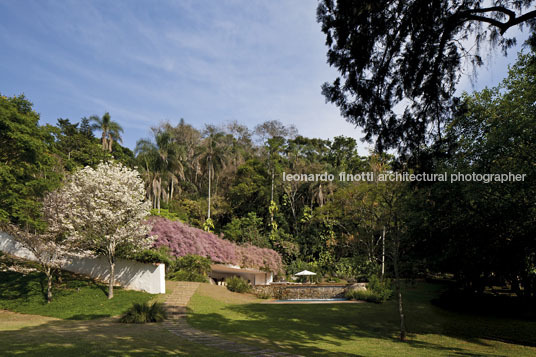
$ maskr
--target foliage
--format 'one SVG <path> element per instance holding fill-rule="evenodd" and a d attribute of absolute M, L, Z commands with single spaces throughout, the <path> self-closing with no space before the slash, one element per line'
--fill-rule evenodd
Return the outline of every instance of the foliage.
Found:
<path fill-rule="evenodd" d="M 180 216 L 177 213 L 171 212 L 167 209 L 161 209 L 159 210 L 154 208 L 150 210 L 150 215 L 152 216 L 156 216 L 165 218 L 169 220 L 174 221 L 180 220 Z"/>
<path fill-rule="evenodd" d="M 226 280 L 226 286 L 228 290 L 233 292 L 240 293 L 245 293 L 250 291 L 251 287 L 247 281 L 239 277 L 235 276 L 232 277 Z"/>
<path fill-rule="evenodd" d="M 154 238 L 147 235 L 151 227 L 143 221 L 149 213 L 150 203 L 145 200 L 145 192 L 143 182 L 136 171 L 131 170 L 118 163 L 102 163 L 95 169 L 87 167 L 73 174 L 67 183 L 59 192 L 65 199 L 67 203 L 65 211 L 60 213 L 60 220 L 69 233 L 69 240 L 80 249 L 88 249 L 96 253 L 104 253 L 109 260 L 111 274 L 109 289 L 109 298 L 113 297 L 114 272 L 116 252 L 118 248 L 128 248 L 135 250 L 150 246 Z"/>
<path fill-rule="evenodd" d="M 385 301 L 391 297 L 392 293 L 392 288 L 390 279 L 382 279 L 376 275 L 369 276 L 369 281 L 367 286 L 367 290 L 369 290 L 374 293 L 378 295 L 379 298 L 383 301 Z"/>
<path fill-rule="evenodd" d="M 369 277 L 369 281 L 366 290 L 348 290 L 346 293 L 346 298 L 354 300 L 362 300 L 370 302 L 378 303 L 382 303 L 388 300 L 391 296 L 393 291 L 391 287 L 391 281 L 388 279 L 381 280 L 377 275 L 373 275 Z"/>
<path fill-rule="evenodd" d="M 40 219 L 40 202 L 45 193 L 57 187 L 61 177 L 61 168 L 51 145 L 52 137 L 46 130 L 38 126 L 39 114 L 34 111 L 31 103 L 23 95 L 10 98 L 0 95 L 0 163 L 0 187 L 0 221 L 9 221 L 21 225 L 28 225 L 32 228 L 43 228 Z"/>
<path fill-rule="evenodd" d="M 526 174 L 525 180 L 517 182 L 480 182 L 470 181 L 439 183 L 432 185 L 422 185 L 407 198 L 405 210 L 408 234 L 411 238 L 413 261 L 421 260 L 429 270 L 452 273 L 461 288 L 472 294 L 481 294 L 487 286 L 500 285 L 510 286 L 519 296 L 536 297 L 536 280 L 532 272 L 536 265 L 534 258 L 536 250 L 532 233 L 536 230 L 534 218 L 536 187 L 532 178 L 536 176 L 536 169 L 532 163 L 536 161 L 536 115 L 533 108 L 536 98 L 536 56 L 532 53 L 520 55 L 516 64 L 510 68 L 508 76 L 498 88 L 486 89 L 464 97 L 464 110 L 449 123 L 448 142 L 441 148 L 452 152 L 449 158 L 437 158 L 429 169 L 439 172 L 470 174 L 494 174 L 507 173 Z"/>
<path fill-rule="evenodd" d="M 356 300 L 361 300 L 369 302 L 379 303 L 383 303 L 387 299 L 385 299 L 379 294 L 373 291 L 369 290 L 350 290 L 345 295 L 347 299 Z"/>
<path fill-rule="evenodd" d="M 227 240 L 225 240 L 211 233 L 195 228 L 189 226 L 181 222 L 175 221 L 173 222 L 160 217 L 149 219 L 153 226 L 151 234 L 158 237 L 155 242 L 155 247 L 165 246 L 169 247 L 172 254 L 178 257 L 193 254 L 205 257 L 209 257 L 213 262 L 238 265 L 242 267 L 247 267 L 261 269 L 268 269 L 275 272 L 282 271 L 282 266 L 281 257 L 274 251 L 269 249 L 256 247 L 249 245 L 239 246 Z"/>
<path fill-rule="evenodd" d="M 235 218 L 223 228 L 224 238 L 240 244 L 247 243 L 260 247 L 269 247 L 270 245 L 268 240 L 265 234 L 263 234 L 263 223 L 262 218 L 258 217 L 255 212 L 249 212 L 246 217 L 239 218 Z"/>
<path fill-rule="evenodd" d="M 177 258 L 175 265 L 176 269 L 185 271 L 197 274 L 205 277 L 210 273 L 211 269 L 211 259 L 197 255 L 189 254 Z"/>
<path fill-rule="evenodd" d="M 144 263 L 161 263 L 165 264 L 167 271 L 174 266 L 175 260 L 173 256 L 171 256 L 169 248 L 163 246 L 156 249 L 152 248 L 148 249 L 144 249 L 136 253 L 132 257 L 128 256 L 125 258 L 131 258 L 137 261 Z"/>
<path fill-rule="evenodd" d="M 206 219 L 203 225 L 203 230 L 207 232 L 212 233 L 214 229 L 214 225 L 213 221 L 210 217 Z"/>
<path fill-rule="evenodd" d="M 432 132 L 435 138 L 440 138 L 442 126 L 451 113 L 456 85 L 460 78 L 459 72 L 465 61 L 475 66 L 483 65 L 483 61 L 479 52 L 482 43 L 487 41 L 492 48 L 498 46 L 504 52 L 515 44 L 515 39 L 504 35 L 507 29 L 524 23 L 534 30 L 536 11 L 530 11 L 533 1 L 495 1 L 492 6 L 483 0 L 461 1 L 437 1 L 431 6 L 429 1 L 414 0 L 392 1 L 368 0 L 364 1 L 324 0 L 318 5 L 317 18 L 326 37 L 328 63 L 339 71 L 340 75 L 331 83 L 323 85 L 322 90 L 327 99 L 337 105 L 345 118 L 363 128 L 366 140 L 371 141 L 376 137 L 376 147 L 380 150 L 403 146 L 410 150 L 416 150 L 427 141 L 426 134 Z"/>
<path fill-rule="evenodd" d="M 144 303 L 134 303 L 120 319 L 120 322 L 125 323 L 141 323 L 156 322 L 160 322 L 164 321 L 167 317 L 167 312 L 164 305 L 158 302 L 154 302 L 150 304 L 146 302 Z"/>
<path fill-rule="evenodd" d="M 107 151 L 112 152 L 113 148 L 113 143 L 118 141 L 122 142 L 121 132 L 123 132 L 123 128 L 116 122 L 112 121 L 110 115 L 107 111 L 102 117 L 103 118 L 94 115 L 89 118 L 89 122 L 94 123 L 89 127 L 93 130 L 100 130 L 102 133 L 101 142 L 103 150 Z"/>

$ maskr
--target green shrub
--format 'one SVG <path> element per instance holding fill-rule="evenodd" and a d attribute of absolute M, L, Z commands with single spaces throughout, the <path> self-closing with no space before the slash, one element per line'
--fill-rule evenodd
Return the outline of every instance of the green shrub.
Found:
<path fill-rule="evenodd" d="M 204 275 L 189 271 L 183 270 L 179 270 L 168 274 L 167 280 L 179 281 L 200 282 L 208 282 L 208 277 Z"/>
<path fill-rule="evenodd" d="M 369 290 L 351 290 L 353 291 L 348 291 L 346 294 L 346 298 L 353 300 L 360 300 L 377 303 L 381 303 L 383 302 L 380 296 L 373 292 Z"/>
<path fill-rule="evenodd" d="M 354 300 L 361 300 L 378 303 L 382 303 L 388 300 L 392 293 L 391 284 L 389 279 L 382 280 L 375 275 L 373 275 L 369 278 L 369 282 L 367 286 L 367 290 L 351 290 L 346 292 L 346 298 Z"/>
<path fill-rule="evenodd" d="M 383 280 L 376 275 L 372 275 L 369 279 L 368 286 L 367 284 L 367 289 L 375 293 L 379 298 L 382 302 L 387 301 L 391 297 L 392 293 L 391 283 L 390 279 L 383 279 Z"/>
<path fill-rule="evenodd" d="M 158 209 L 151 209 L 150 213 L 151 213 L 152 216 L 157 216 L 162 217 L 168 219 L 172 221 L 179 221 L 181 217 L 180 216 L 180 215 L 174 212 L 171 212 L 167 209 L 160 209 L 160 212 L 158 212 Z"/>
<path fill-rule="evenodd" d="M 136 254 L 133 258 L 137 261 L 144 263 L 163 263 L 166 265 L 166 269 L 170 269 L 173 266 L 175 258 L 171 256 L 169 247 L 162 246 L 157 249 L 154 248 L 150 249 L 146 249 Z"/>
<path fill-rule="evenodd" d="M 161 322 L 167 318 L 167 313 L 163 304 L 156 302 L 149 305 L 149 303 L 136 303 L 120 318 L 120 322 L 125 323 L 138 323 L 157 322 Z"/>
<path fill-rule="evenodd" d="M 181 270 L 193 273 L 200 275 L 207 276 L 211 269 L 211 259 L 197 255 L 188 254 L 184 256 L 177 259 L 175 263 L 175 270 Z"/>
<path fill-rule="evenodd" d="M 247 281 L 239 277 L 234 276 L 229 279 L 226 280 L 226 285 L 228 290 L 233 291 L 231 292 L 244 293 L 250 291 L 251 287 Z"/>

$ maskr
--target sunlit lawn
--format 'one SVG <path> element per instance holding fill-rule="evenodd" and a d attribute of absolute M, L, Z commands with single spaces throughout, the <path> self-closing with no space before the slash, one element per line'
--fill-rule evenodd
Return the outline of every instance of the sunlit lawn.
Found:
<path fill-rule="evenodd" d="M 317 354 L 336 355 L 389 356 L 397 355 L 418 356 L 450 356 L 454 355 L 475 356 L 536 356 L 536 348 L 525 345 L 536 345 L 536 322 L 494 317 L 467 315 L 446 311 L 431 304 L 430 300 L 437 296 L 442 286 L 435 284 L 421 284 L 414 288 L 408 288 L 405 295 L 407 326 L 410 333 L 407 343 L 402 343 L 397 340 L 399 322 L 396 302 L 392 301 L 379 305 L 370 303 L 358 304 L 334 304 L 280 305 L 260 304 L 255 300 L 242 295 L 229 293 L 222 287 L 202 285 L 190 302 L 191 314 L 188 319 L 190 324 L 200 329 L 214 331 L 232 338 L 261 341 L 268 346 L 278 347 L 306 355 Z"/>

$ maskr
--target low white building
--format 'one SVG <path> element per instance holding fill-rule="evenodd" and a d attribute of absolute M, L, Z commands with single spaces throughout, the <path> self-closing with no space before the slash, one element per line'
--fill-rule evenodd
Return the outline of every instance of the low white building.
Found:
<path fill-rule="evenodd" d="M 249 268 L 242 268 L 238 266 L 232 265 L 217 264 L 213 264 L 211 267 L 211 273 L 210 271 L 209 276 L 215 283 L 219 284 L 234 276 L 237 276 L 249 282 L 253 285 L 267 285 L 273 282 L 273 273 L 255 269 Z"/>

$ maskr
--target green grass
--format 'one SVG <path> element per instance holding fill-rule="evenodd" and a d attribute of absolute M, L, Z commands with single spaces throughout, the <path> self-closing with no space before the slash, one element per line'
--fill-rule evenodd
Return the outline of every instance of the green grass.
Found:
<path fill-rule="evenodd" d="M 110 318 L 87 321 L 60 320 L 53 318 L 43 317 L 32 315 L 23 315 L 0 311 L 0 356 L 7 356 L 99 356 L 217 356 L 230 357 L 235 355 L 230 354 L 182 339 L 165 330 L 161 324 L 121 324 Z"/>
<path fill-rule="evenodd" d="M 46 291 L 46 283 L 44 274 L 36 272 L 25 274 L 9 271 L 0 273 L 0 308 L 21 313 L 55 317 L 63 319 L 85 320 L 119 315 L 126 311 L 133 303 L 143 303 L 152 299 L 154 295 L 142 292 L 114 288 L 114 298 L 109 301 L 107 297 L 107 286 L 69 273 L 62 273 L 63 280 L 61 284 L 56 283 L 53 292 L 53 299 L 51 303 L 47 304 L 45 295 Z"/>
<path fill-rule="evenodd" d="M 306 355 L 408 356 L 536 356 L 536 348 L 527 345 L 536 345 L 536 321 L 521 320 L 450 312 L 433 305 L 429 302 L 438 295 L 443 286 L 438 284 L 421 284 L 414 288 L 407 288 L 405 294 L 405 306 L 409 339 L 403 344 L 397 340 L 399 322 L 396 301 L 391 300 L 383 304 L 364 303 L 360 304 L 311 304 L 281 305 L 259 304 L 257 300 L 242 295 L 225 292 L 223 288 L 202 284 L 190 302 L 191 313 L 188 318 L 189 323 L 196 328 L 212 331 L 234 339 L 265 343 L 267 347 L 275 347 Z"/>

